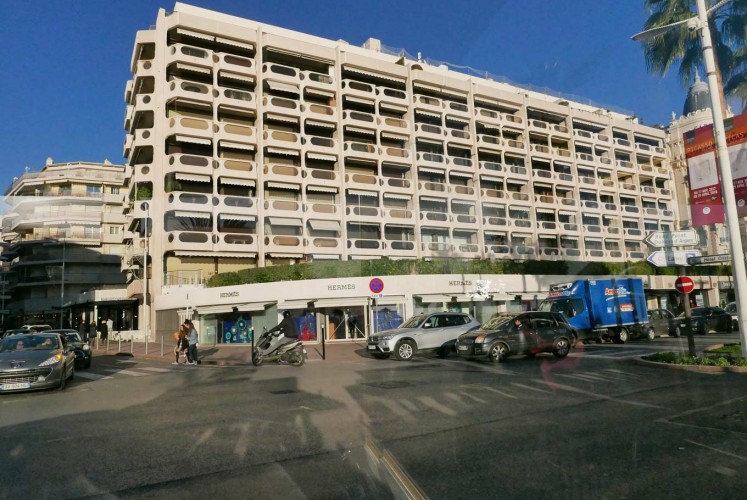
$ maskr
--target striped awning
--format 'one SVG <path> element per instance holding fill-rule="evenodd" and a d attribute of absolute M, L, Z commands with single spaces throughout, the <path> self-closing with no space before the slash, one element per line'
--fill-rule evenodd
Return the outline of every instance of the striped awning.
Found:
<path fill-rule="evenodd" d="M 215 40 L 216 42 L 223 45 L 228 45 L 249 50 L 254 50 L 254 44 L 250 42 L 239 41 L 227 38 L 215 36 Z"/>
<path fill-rule="evenodd" d="M 219 71 L 219 78 L 223 78 L 236 81 L 253 84 L 255 81 L 255 77 L 248 75 L 241 75 L 225 71 Z"/>
<path fill-rule="evenodd" d="M 307 192 L 330 193 L 335 193 L 339 192 L 337 187 L 332 187 L 312 186 L 307 186 L 306 191 L 307 189 Z"/>
<path fill-rule="evenodd" d="M 319 96 L 333 98 L 335 97 L 335 92 L 330 90 L 316 89 L 318 88 L 310 87 L 305 87 L 304 90 L 306 93 Z"/>
<path fill-rule="evenodd" d="M 336 123 L 327 122 L 315 120 L 307 119 L 305 122 L 306 126 L 307 125 L 326 128 L 334 129 L 337 127 Z"/>
<path fill-rule="evenodd" d="M 174 177 L 178 180 L 197 182 L 210 183 L 212 179 L 211 177 L 207 175 L 195 174 L 176 172 Z"/>
<path fill-rule="evenodd" d="M 300 219 L 277 217 L 268 217 L 267 219 L 271 225 L 286 226 L 291 226 L 302 227 L 303 223 Z"/>
<path fill-rule="evenodd" d="M 289 190 L 296 191 L 300 190 L 300 186 L 298 185 L 281 183 L 271 182 L 267 182 L 266 184 L 268 188 L 272 188 Z"/>
<path fill-rule="evenodd" d="M 182 28 L 177 28 L 176 32 L 181 35 L 192 38 L 205 40 L 210 41 L 214 41 L 215 37 L 211 35 L 190 30 Z"/>
<path fill-rule="evenodd" d="M 407 106 L 399 105 L 382 101 L 382 102 L 379 103 L 380 108 L 386 110 L 405 113 L 407 112 Z"/>
<path fill-rule="evenodd" d="M 432 173 L 434 174 L 445 175 L 445 170 L 440 169 L 428 167 L 418 166 L 418 172 Z"/>
<path fill-rule="evenodd" d="M 441 119 L 441 115 L 438 113 L 436 113 L 419 109 L 414 109 L 415 113 L 420 115 Z"/>
<path fill-rule="evenodd" d="M 340 231 L 341 229 L 340 223 L 338 221 L 328 220 L 309 220 L 308 222 L 311 228 L 315 230 L 332 231 Z"/>
<path fill-rule="evenodd" d="M 409 201 L 412 199 L 412 195 L 394 193 L 384 193 L 383 196 L 384 198 L 401 200 L 405 200 Z"/>
<path fill-rule="evenodd" d="M 198 212 L 186 211 L 175 211 L 173 216 L 180 218 L 191 218 L 210 219 L 213 215 L 209 213 Z"/>
<path fill-rule="evenodd" d="M 204 257 L 235 258 L 252 258 L 256 257 L 256 253 L 238 252 L 223 252 L 201 251 L 194 251 L 190 250 L 180 251 L 174 251 L 174 255 L 178 257 Z"/>
<path fill-rule="evenodd" d="M 245 222 L 255 222 L 257 217 L 253 215 L 231 214 L 222 213 L 218 216 L 222 220 L 229 220 Z"/>
<path fill-rule="evenodd" d="M 466 92 L 464 93 L 444 87 L 440 86 L 431 85 L 419 82 L 413 82 L 414 89 L 419 89 L 424 90 L 462 99 L 466 99 L 467 95 Z"/>
<path fill-rule="evenodd" d="M 251 144 L 240 143 L 231 141 L 219 140 L 219 147 L 231 149 L 246 150 L 251 151 L 255 150 L 255 145 Z"/>
<path fill-rule="evenodd" d="M 209 68 L 205 68 L 182 63 L 176 63 L 176 67 L 178 70 L 197 73 L 206 74 L 211 74 L 211 70 Z"/>
<path fill-rule="evenodd" d="M 286 123 L 299 124 L 299 117 L 288 116 L 272 113 L 265 113 L 265 120 L 285 122 Z"/>
<path fill-rule="evenodd" d="M 446 115 L 446 120 L 464 124 L 469 124 L 470 120 L 467 118 L 459 117 L 451 115 Z"/>
<path fill-rule="evenodd" d="M 391 81 L 398 83 L 404 83 L 406 79 L 399 77 L 382 73 L 377 73 L 369 70 L 348 65 L 344 64 L 342 69 L 353 73 L 373 78 Z"/>
<path fill-rule="evenodd" d="M 269 88 L 274 91 L 278 91 L 290 93 L 299 94 L 300 92 L 299 88 L 297 85 L 274 81 L 275 80 L 264 80 Z"/>
<path fill-rule="evenodd" d="M 351 189 L 347 189 L 346 192 L 349 195 L 357 196 L 366 197 L 378 198 L 378 194 L 377 192 L 358 190 Z"/>
<path fill-rule="evenodd" d="M 446 199 L 445 198 L 441 198 L 425 196 L 420 196 L 420 201 L 424 201 L 442 203 L 446 203 Z"/>
<path fill-rule="evenodd" d="M 371 99 L 367 99 L 348 95 L 343 95 L 343 97 L 346 102 L 350 102 L 360 104 L 373 106 L 375 102 Z"/>
<path fill-rule="evenodd" d="M 464 172 L 456 171 L 449 171 L 449 176 L 459 177 L 464 178 L 472 179 L 473 178 L 473 174 Z"/>
<path fill-rule="evenodd" d="M 402 135 L 384 131 L 380 134 L 382 138 L 383 138 L 400 141 L 406 141 L 410 138 L 406 135 Z"/>
<path fill-rule="evenodd" d="M 375 132 L 376 131 L 363 128 L 346 125 L 344 127 L 344 131 L 347 132 L 351 132 L 355 133 L 368 135 L 375 136 Z"/>
<path fill-rule="evenodd" d="M 221 176 L 219 179 L 222 184 L 239 186 L 248 187 L 254 187 L 256 184 L 255 180 L 249 179 L 244 179 L 229 177 L 225 177 Z"/>
<path fill-rule="evenodd" d="M 337 157 L 335 155 L 327 154 L 320 153 L 308 152 L 306 156 L 309 159 L 314 159 L 318 160 L 334 162 L 337 161 Z"/>
<path fill-rule="evenodd" d="M 211 140 L 206 138 L 200 138 L 182 135 L 176 135 L 174 139 L 178 142 L 183 142 L 204 145 L 211 145 Z"/>
<path fill-rule="evenodd" d="M 300 152 L 296 150 L 292 150 L 280 148 L 271 147 L 267 147 L 265 152 L 272 154 L 276 154 L 290 156 L 300 156 Z"/>

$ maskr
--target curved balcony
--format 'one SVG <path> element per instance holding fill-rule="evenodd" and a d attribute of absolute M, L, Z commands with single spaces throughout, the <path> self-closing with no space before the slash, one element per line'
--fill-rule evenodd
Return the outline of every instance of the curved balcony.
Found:
<path fill-rule="evenodd" d="M 343 144 L 343 149 L 346 155 L 352 157 L 356 157 L 364 159 L 378 160 L 378 149 L 376 145 L 351 141 L 345 141 Z"/>
<path fill-rule="evenodd" d="M 214 250 L 237 252 L 249 252 L 256 253 L 258 250 L 257 236 L 255 234 L 235 233 L 220 233 L 213 235 L 218 241 L 213 246 Z"/>
<path fill-rule="evenodd" d="M 451 101 L 445 101 L 445 108 L 453 114 L 467 118 L 471 117 L 470 116 L 470 110 L 468 105 Z"/>
<path fill-rule="evenodd" d="M 534 247 L 523 245 L 517 245 L 512 249 L 511 254 L 512 258 L 519 260 L 533 259 L 536 254 L 536 250 Z"/>
<path fill-rule="evenodd" d="M 309 118 L 332 122 L 336 125 L 337 119 L 337 112 L 336 108 L 329 106 L 316 103 L 307 104 L 303 113 L 304 116 Z"/>
<path fill-rule="evenodd" d="M 385 255 L 390 256 L 408 256 L 412 257 L 417 255 L 417 251 L 415 242 L 403 240 L 388 240 L 384 242 Z"/>
<path fill-rule="evenodd" d="M 212 250 L 211 234 L 207 232 L 185 231 L 172 231 L 166 233 L 164 245 L 164 250 L 194 250 L 201 251 Z"/>
<path fill-rule="evenodd" d="M 311 237 L 305 241 L 306 253 L 317 254 L 324 254 L 341 255 L 343 250 L 342 238 L 320 237 Z"/>
<path fill-rule="evenodd" d="M 390 161 L 398 163 L 401 163 L 406 160 L 410 157 L 410 152 L 406 149 L 395 147 L 387 147 L 385 146 L 381 148 L 382 160 L 386 161 Z"/>
<path fill-rule="evenodd" d="M 217 213 L 229 213 L 239 215 L 256 216 L 258 211 L 257 208 L 257 199 L 253 198 L 229 195 L 213 195 L 213 202 Z"/>
<path fill-rule="evenodd" d="M 442 127 L 425 123 L 415 123 L 415 132 L 416 136 L 432 139 L 439 141 L 443 141 L 446 135 Z"/>
<path fill-rule="evenodd" d="M 369 255 L 378 256 L 381 254 L 382 242 L 376 239 L 362 239 L 348 238 L 347 243 L 348 253 L 352 255 Z"/>
<path fill-rule="evenodd" d="M 503 117 L 500 113 L 487 109 L 480 108 L 476 108 L 475 113 L 476 119 L 483 122 L 494 125 L 499 125 L 503 121 Z"/>
<path fill-rule="evenodd" d="M 420 109 L 431 111 L 439 113 L 441 112 L 443 108 L 442 101 L 439 99 L 427 96 L 421 95 L 414 95 L 413 98 L 414 106 Z"/>
<path fill-rule="evenodd" d="M 318 87 L 322 89 L 335 90 L 335 79 L 331 76 L 327 74 L 304 70 L 300 71 L 301 76 L 301 80 L 312 82 L 314 87 Z"/>
<path fill-rule="evenodd" d="M 218 122 L 215 126 L 215 139 L 227 141 L 246 145 L 247 147 L 256 145 L 256 134 L 255 127 L 230 123 Z"/>
<path fill-rule="evenodd" d="M 340 220 L 340 207 L 335 204 L 319 202 L 307 202 L 305 205 L 305 211 L 311 218 L 329 220 Z"/>
<path fill-rule="evenodd" d="M 280 81 L 300 86 L 301 82 L 301 76 L 300 71 L 296 68 L 276 63 L 265 63 L 262 67 L 262 72 L 266 77 L 270 77 L 274 80 Z"/>
<path fill-rule="evenodd" d="M 542 260 L 560 260 L 563 254 L 560 248 L 556 247 L 542 247 L 538 249 L 538 253 Z"/>
<path fill-rule="evenodd" d="M 448 142 L 453 143 L 471 146 L 472 144 L 471 135 L 469 132 L 461 130 L 449 129 L 447 127 L 446 131 L 448 135 Z"/>
<path fill-rule="evenodd" d="M 475 258 L 480 256 L 480 246 L 476 244 L 464 243 L 457 243 L 452 246 L 455 257 Z"/>
<path fill-rule="evenodd" d="M 419 216 L 422 226 L 437 227 L 450 227 L 450 217 L 448 213 L 440 212 L 424 211 L 420 210 Z"/>
<path fill-rule="evenodd" d="M 415 214 L 413 210 L 398 208 L 383 208 L 382 211 L 382 216 L 386 219 L 411 220 L 415 219 Z"/>
<path fill-rule="evenodd" d="M 302 205 L 300 202 L 284 200 L 267 200 L 264 202 L 265 216 L 269 216 L 276 215 L 286 217 L 292 216 L 300 218 L 303 214 Z"/>
<path fill-rule="evenodd" d="M 481 189 L 481 197 L 488 199 L 505 199 L 507 194 L 503 191 L 492 189 Z"/>
<path fill-rule="evenodd" d="M 247 57 L 224 53 L 218 53 L 213 56 L 217 70 L 225 70 L 243 76 L 256 76 L 256 66 L 254 60 Z"/>
<path fill-rule="evenodd" d="M 499 163 L 486 161 L 480 161 L 478 164 L 480 170 L 487 174 L 502 174 L 506 172 L 503 165 Z"/>
<path fill-rule="evenodd" d="M 388 131 L 399 134 L 410 134 L 410 129 L 409 122 L 398 118 L 386 117 L 382 117 L 377 120 L 379 127 L 380 131 Z"/>
<path fill-rule="evenodd" d="M 303 174 L 307 184 L 313 184 L 323 186 L 337 185 L 338 179 L 338 172 L 333 170 L 315 169 L 306 169 Z"/>
<path fill-rule="evenodd" d="M 512 139 L 504 139 L 504 143 L 506 151 L 520 153 L 524 153 L 526 149 L 525 142 Z"/>
<path fill-rule="evenodd" d="M 375 175 L 361 174 L 345 174 L 345 183 L 346 187 L 360 187 L 369 189 L 373 189 L 377 190 L 380 183 L 379 179 Z"/>
<path fill-rule="evenodd" d="M 171 117 L 167 123 L 167 135 L 177 134 L 212 141 L 213 135 L 213 124 L 212 120 L 187 117 Z"/>
<path fill-rule="evenodd" d="M 265 146 L 295 149 L 300 149 L 301 145 L 301 136 L 298 134 L 289 132 L 274 130 L 266 130 L 263 134 L 263 141 Z"/>
<path fill-rule="evenodd" d="M 501 151 L 503 150 L 504 140 L 498 137 L 492 135 L 484 134 L 477 134 L 477 145 L 482 148 L 489 149 L 487 150 Z"/>
<path fill-rule="evenodd" d="M 256 163 L 252 161 L 238 160 L 221 158 L 212 160 L 213 161 L 213 165 L 219 175 L 223 175 L 230 176 L 253 179 L 256 180 L 257 173 Z"/>
<path fill-rule="evenodd" d="M 385 190 L 394 193 L 409 194 L 413 194 L 413 183 L 410 179 L 390 178 L 385 177 L 381 179 L 385 188 Z"/>
<path fill-rule="evenodd" d="M 247 109 L 245 108 L 255 109 L 257 105 L 256 96 L 253 92 L 228 88 L 219 88 L 219 93 L 215 100 L 215 104 L 219 106 L 231 106 L 236 108 Z"/>
<path fill-rule="evenodd" d="M 440 242 L 430 242 L 426 243 L 421 243 L 421 249 L 424 256 L 436 256 L 453 255 L 453 247 L 450 243 Z"/>
<path fill-rule="evenodd" d="M 270 181 L 289 182 L 295 184 L 301 184 L 301 169 L 298 167 L 287 165 L 268 164 L 263 167 L 263 180 Z"/>
<path fill-rule="evenodd" d="M 204 210 L 212 210 L 211 196 L 206 194 L 183 192 L 170 192 L 166 198 L 166 210 L 199 210 L 200 208 Z"/>
<path fill-rule="evenodd" d="M 407 93 L 403 91 L 386 87 L 377 87 L 376 92 L 379 101 L 383 101 L 401 105 L 407 105 Z"/>
<path fill-rule="evenodd" d="M 367 83 L 357 81 L 348 79 L 342 79 L 341 84 L 342 92 L 343 96 L 348 95 L 362 97 L 372 101 L 376 98 L 376 90 L 374 86 Z"/>
<path fill-rule="evenodd" d="M 450 190 L 449 186 L 443 183 L 429 182 L 419 182 L 418 184 L 420 191 L 427 191 L 441 193 L 448 193 Z"/>
<path fill-rule="evenodd" d="M 476 195 L 476 191 L 474 187 L 470 186 L 465 186 L 457 184 L 450 184 L 450 190 L 455 196 L 464 197 L 474 198 Z"/>
<path fill-rule="evenodd" d="M 267 253 L 290 254 L 301 256 L 304 252 L 303 247 L 303 241 L 301 237 L 295 236 L 273 236 L 271 235 L 264 238 L 264 251 Z"/>
<path fill-rule="evenodd" d="M 301 112 L 301 107 L 299 102 L 294 100 L 275 96 L 265 96 L 262 100 L 263 108 L 265 112 L 275 113 L 292 116 L 300 118 Z"/>
<path fill-rule="evenodd" d="M 446 164 L 446 160 L 444 155 L 434 153 L 422 152 L 418 152 L 416 155 L 417 164 L 424 166 L 431 166 L 445 172 Z"/>
<path fill-rule="evenodd" d="M 210 73 L 213 62 L 213 51 L 188 45 L 177 43 L 167 48 L 166 59 L 166 65 L 176 62 L 186 63 L 190 65 L 202 68 L 206 73 Z"/>
<path fill-rule="evenodd" d="M 359 221 L 380 222 L 381 218 L 381 213 L 378 207 L 358 206 L 348 205 L 346 208 L 347 221 Z"/>
<path fill-rule="evenodd" d="M 486 255 L 494 254 L 495 255 L 508 257 L 511 253 L 511 248 L 507 245 L 485 245 L 484 250 Z"/>
<path fill-rule="evenodd" d="M 451 217 L 455 225 L 464 226 L 476 226 L 478 222 L 476 215 L 464 214 L 453 214 Z"/>
<path fill-rule="evenodd" d="M 304 147 L 303 149 L 308 152 L 315 152 L 324 154 L 337 155 L 337 143 L 335 139 L 320 136 L 306 135 L 302 140 Z"/>
<path fill-rule="evenodd" d="M 183 99 L 205 103 L 213 103 L 213 97 L 212 86 L 201 83 L 178 79 L 174 79 L 168 83 L 166 94 L 166 98 L 168 101 L 181 98 Z"/>
<path fill-rule="evenodd" d="M 494 227 L 505 228 L 510 226 L 510 220 L 504 217 L 489 216 L 487 217 L 483 217 L 483 225 L 488 226 Z"/>

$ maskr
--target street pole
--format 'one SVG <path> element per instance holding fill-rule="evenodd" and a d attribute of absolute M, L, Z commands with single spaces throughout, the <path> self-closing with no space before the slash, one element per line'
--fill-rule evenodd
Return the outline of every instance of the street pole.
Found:
<path fill-rule="evenodd" d="M 66 240 L 63 235 L 62 246 L 62 255 L 61 278 L 61 282 L 60 305 L 60 329 L 64 328 L 63 322 L 64 308 L 64 280 L 65 276 L 66 244 Z"/>
<path fill-rule="evenodd" d="M 743 300 L 742 293 L 747 292 L 747 276 L 745 268 L 745 258 L 739 228 L 739 219 L 734 191 L 731 167 L 724 127 L 719 87 L 715 66 L 712 43 L 705 4 L 705 0 L 697 0 L 697 6 L 701 41 L 706 70 L 710 96 L 714 135 L 717 143 L 717 160 L 721 177 L 721 185 L 725 211 L 726 225 L 728 229 L 736 305 L 737 309 L 742 355 L 747 360 L 747 304 Z"/>
<path fill-rule="evenodd" d="M 143 268 L 143 313 L 145 317 L 144 320 L 144 336 L 147 350 L 147 344 L 149 340 L 150 318 L 150 311 L 148 305 L 148 275 L 147 271 L 148 249 L 148 233 L 149 211 L 149 204 L 146 203 L 146 217 L 144 223 L 144 245 Z"/>

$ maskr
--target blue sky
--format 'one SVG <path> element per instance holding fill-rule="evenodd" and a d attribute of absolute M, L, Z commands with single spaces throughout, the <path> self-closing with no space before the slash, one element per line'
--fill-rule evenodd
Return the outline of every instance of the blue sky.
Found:
<path fill-rule="evenodd" d="M 642 0 L 487 0 L 443 1 L 378 0 L 373 2 L 286 0 L 282 2 L 246 0 L 205 0 L 190 2 L 198 6 L 335 40 L 342 39 L 359 46 L 369 37 L 379 38 L 388 47 L 404 48 L 408 53 L 486 71 L 519 83 L 584 97 L 602 106 L 631 111 L 647 124 L 669 124 L 672 110 L 680 114 L 685 96 L 674 72 L 664 78 L 647 74 L 640 44 L 630 41 L 630 36 L 640 31 L 646 16 Z M 48 155 L 57 162 L 82 161 L 125 163 L 122 156 L 124 104 L 123 95 L 136 31 L 154 25 L 159 7 L 171 11 L 175 3 L 161 0 L 85 1 L 84 0 L 5 2 L 0 24 L 3 40 L 3 78 L 0 82 L 3 116 L 0 121 L 2 190 L 28 166 L 33 171 L 41 170 Z"/>

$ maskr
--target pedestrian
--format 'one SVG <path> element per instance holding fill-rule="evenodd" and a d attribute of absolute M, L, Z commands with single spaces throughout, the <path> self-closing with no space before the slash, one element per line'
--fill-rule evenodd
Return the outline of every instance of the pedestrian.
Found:
<path fill-rule="evenodd" d="M 191 321 L 188 319 L 184 321 L 184 325 L 188 333 L 188 341 L 187 360 L 187 364 L 194 365 L 198 364 L 197 356 L 198 338 L 198 333 Z"/>
<path fill-rule="evenodd" d="M 100 327 L 101 336 L 101 340 L 105 342 L 108 338 L 108 327 L 107 322 L 103 321 L 102 320 Z"/>
<path fill-rule="evenodd" d="M 177 342 L 174 350 L 175 354 L 175 362 L 171 364 L 179 365 L 180 356 L 186 356 L 188 351 L 187 331 L 184 325 L 182 325 L 177 333 Z"/>
<path fill-rule="evenodd" d="M 97 336 L 97 332 L 95 320 L 91 319 L 88 329 L 88 339 L 90 343 L 93 343 L 95 339 L 96 340 Z"/>
<path fill-rule="evenodd" d="M 109 316 L 105 323 L 107 327 L 107 331 L 112 333 L 114 336 L 114 325 L 112 318 Z M 114 337 L 116 341 L 116 339 L 118 337 L 115 336 Z"/>

